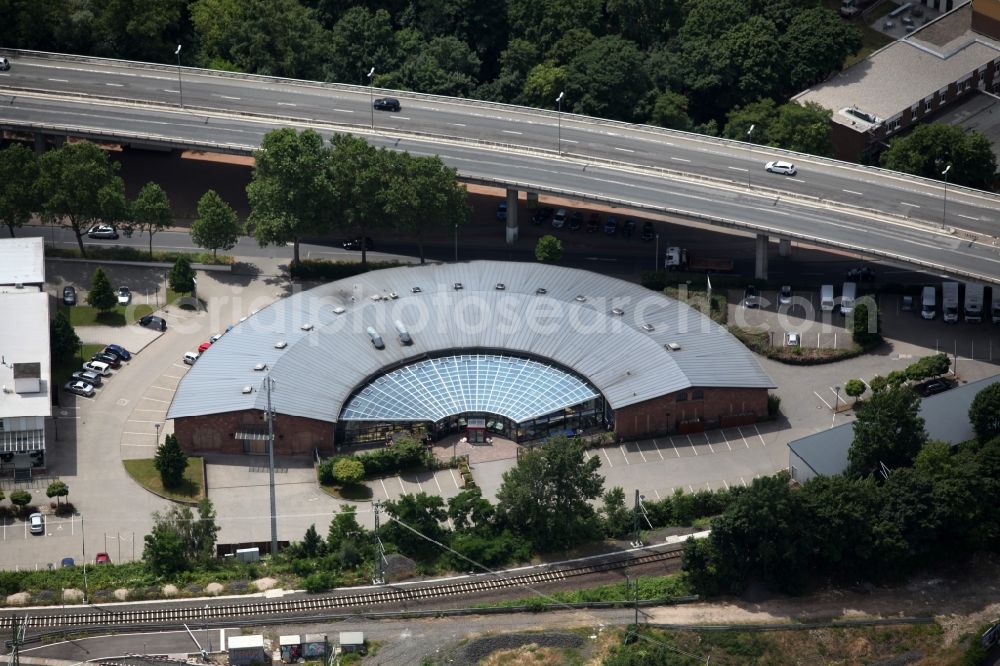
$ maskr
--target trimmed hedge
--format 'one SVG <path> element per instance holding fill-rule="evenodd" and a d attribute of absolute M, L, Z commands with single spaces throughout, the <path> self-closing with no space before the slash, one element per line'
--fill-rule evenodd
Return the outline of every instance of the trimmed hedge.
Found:
<path fill-rule="evenodd" d="M 370 271 L 409 265 L 401 262 L 368 262 L 364 264 L 357 262 L 320 260 L 308 259 L 290 263 L 290 274 L 292 278 L 306 280 L 323 280 L 334 281 L 350 277 Z"/>
<path fill-rule="evenodd" d="M 401 439 L 392 446 L 346 456 L 336 456 L 325 460 L 318 465 L 317 472 L 319 482 L 324 485 L 334 484 L 336 480 L 333 470 L 336 461 L 345 457 L 351 458 L 361 462 L 365 470 L 365 478 L 375 478 L 413 469 L 435 469 L 438 463 L 431 452 L 415 440 Z"/>

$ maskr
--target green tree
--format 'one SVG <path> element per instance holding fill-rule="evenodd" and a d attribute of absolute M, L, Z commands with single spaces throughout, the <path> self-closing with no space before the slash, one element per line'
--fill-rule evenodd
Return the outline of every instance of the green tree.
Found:
<path fill-rule="evenodd" d="M 78 352 L 81 346 L 81 341 L 69 320 L 64 310 L 59 309 L 50 323 L 50 353 L 54 362 L 67 361 L 73 358 Z"/>
<path fill-rule="evenodd" d="M 862 45 L 861 32 L 853 25 L 843 20 L 833 12 L 822 6 L 796 8 L 788 25 L 780 34 L 777 47 L 789 57 L 780 60 L 788 69 L 783 81 L 785 89 L 799 91 L 823 80 L 831 73 L 839 70 L 848 56 L 858 51 Z"/>
<path fill-rule="evenodd" d="M 561 259 L 563 252 L 563 247 L 561 241 L 553 235 L 545 235 L 540 238 L 536 245 L 534 253 L 537 260 L 541 262 L 555 262 Z"/>
<path fill-rule="evenodd" d="M 98 267 L 95 271 L 92 277 L 90 289 L 87 296 L 87 304 L 101 312 L 106 312 L 115 308 L 117 304 L 117 298 L 109 280 L 102 268 Z"/>
<path fill-rule="evenodd" d="M 345 505 L 332 517 L 327 537 L 327 548 L 332 551 L 338 549 L 343 542 L 359 543 L 364 535 L 365 529 L 357 522 L 356 509 L 353 505 Z"/>
<path fill-rule="evenodd" d="M 869 297 L 864 297 L 857 301 L 848 318 L 848 325 L 852 332 L 853 341 L 857 344 L 865 347 L 878 343 L 882 338 L 880 331 L 880 317 L 874 300 Z"/>
<path fill-rule="evenodd" d="M 566 548 L 598 535 L 599 527 L 596 513 L 590 502 L 602 495 L 603 479 L 599 473 L 600 460 L 596 457 L 585 458 L 581 444 L 577 441 L 562 437 L 552 437 L 547 444 L 524 455 L 515 467 L 503 474 L 503 481 L 497 494 L 498 504 L 497 509 L 513 531 L 531 541 L 537 549 L 544 551 Z"/>
<path fill-rule="evenodd" d="M 153 463 L 159 473 L 164 488 L 170 489 L 179 487 L 183 483 L 187 465 L 187 457 L 174 434 L 168 434 L 161 445 L 157 448 Z"/>
<path fill-rule="evenodd" d="M 238 219 L 236 212 L 213 190 L 208 190 L 200 199 L 197 206 L 197 218 L 192 224 L 190 233 L 193 241 L 198 247 L 212 250 L 214 258 L 217 254 L 217 250 L 222 249 L 227 251 L 235 247 L 240 235 L 244 230 Z"/>
<path fill-rule="evenodd" d="M 914 459 L 927 439 L 923 418 L 919 416 L 919 397 L 910 387 L 900 386 L 886 389 L 872 395 L 858 415 L 854 425 L 854 438 L 849 451 L 849 475 L 856 477 L 864 477 L 878 472 L 883 464 L 892 469 L 911 465 Z"/>
<path fill-rule="evenodd" d="M 322 554 L 324 544 L 316 529 L 315 524 L 311 524 L 305 533 L 302 541 L 300 545 L 300 550 L 303 556 L 307 558 L 312 558 Z"/>
<path fill-rule="evenodd" d="M 37 184 L 41 205 L 43 219 L 48 223 L 56 224 L 71 229 L 76 236 L 81 255 L 87 256 L 82 236 L 93 225 L 99 222 L 114 223 L 127 217 L 127 208 L 123 180 L 117 174 L 119 165 L 111 162 L 106 152 L 90 142 L 69 143 L 41 155 Z"/>
<path fill-rule="evenodd" d="M 16 506 L 19 512 L 22 512 L 32 501 L 32 496 L 29 491 L 18 489 L 20 490 L 15 490 L 11 493 L 10 498 L 11 503 Z"/>
<path fill-rule="evenodd" d="M 859 398 L 863 395 L 866 390 L 865 383 L 858 379 L 851 379 L 846 382 L 844 386 L 845 393 L 856 401 Z"/>
<path fill-rule="evenodd" d="M 378 78 L 378 84 L 383 87 L 415 90 L 426 93 L 462 97 L 466 97 L 474 90 L 481 64 L 477 55 L 469 46 L 454 36 L 436 36 L 426 42 L 421 42 L 409 47 L 399 46 L 400 53 L 408 53 L 407 48 L 411 49 L 410 54 L 402 63 L 398 69 Z"/>
<path fill-rule="evenodd" d="M 168 284 L 173 291 L 180 293 L 192 293 L 195 288 L 195 272 L 192 267 L 190 261 L 186 255 L 180 255 L 175 261 L 168 275 Z"/>
<path fill-rule="evenodd" d="M 888 380 L 883 376 L 879 375 L 872 378 L 868 383 L 873 393 L 881 391 L 885 389 L 888 385 Z"/>
<path fill-rule="evenodd" d="M 482 497 L 481 491 L 477 486 L 464 490 L 448 500 L 448 515 L 457 531 L 474 531 L 486 534 L 492 534 L 495 515 L 495 508 L 489 501 Z"/>
<path fill-rule="evenodd" d="M 166 0 L 150 3 L 133 0 L 103 0 L 99 3 L 87 3 L 88 11 L 93 13 L 94 53 L 110 57 L 153 62 L 162 62 L 173 54 L 175 46 L 185 34 L 188 2 L 184 0 Z"/>
<path fill-rule="evenodd" d="M 991 384 L 977 393 L 970 406 L 969 413 L 969 418 L 978 441 L 983 444 L 1000 436 L 1000 382 Z"/>
<path fill-rule="evenodd" d="M 368 84 L 367 75 L 372 66 L 378 75 L 393 71 L 398 65 L 398 57 L 392 24 L 392 17 L 383 7 L 373 11 L 367 7 L 355 6 L 347 9 L 333 27 L 330 40 L 330 69 L 334 80 L 358 84 Z"/>
<path fill-rule="evenodd" d="M 684 131 L 692 131 L 695 125 L 688 114 L 689 103 L 684 95 L 667 89 L 656 96 L 649 122 L 662 127 Z"/>
<path fill-rule="evenodd" d="M 40 209 L 39 191 L 36 185 L 39 175 L 39 165 L 32 150 L 18 144 L 12 144 L 0 152 L 0 222 L 7 226 L 11 237 L 15 236 L 15 229 L 21 227 L 30 221 L 32 214 Z"/>
<path fill-rule="evenodd" d="M 565 99 L 574 112 L 606 118 L 628 121 L 647 117 L 648 112 L 641 112 L 640 107 L 650 86 L 645 57 L 634 44 L 615 36 L 606 36 L 598 39 L 578 52 L 566 68 Z"/>
<path fill-rule="evenodd" d="M 466 188 L 458 182 L 456 169 L 445 166 L 438 156 L 415 157 L 405 153 L 388 153 L 384 156 L 391 166 L 391 178 L 379 194 L 385 214 L 397 228 L 410 232 L 417 238 L 421 263 L 425 262 L 424 241 L 427 232 L 434 229 L 451 229 L 463 225 L 468 221 L 471 211 Z"/>
<path fill-rule="evenodd" d="M 621 487 L 617 486 L 605 492 L 602 498 L 603 504 L 602 510 L 604 531 L 606 536 L 618 539 L 628 537 L 633 531 L 634 527 L 633 512 L 625 505 L 625 492 Z"/>
<path fill-rule="evenodd" d="M 165 191 L 157 184 L 153 182 L 148 182 L 141 189 L 131 205 L 131 217 L 132 225 L 141 232 L 147 232 L 149 239 L 149 256 L 153 256 L 152 244 L 154 235 L 159 232 L 170 227 L 174 218 L 169 199 Z"/>
<path fill-rule="evenodd" d="M 184 545 L 179 534 L 171 525 L 156 523 L 150 534 L 145 535 L 144 540 L 143 560 L 147 563 L 154 573 L 161 576 L 171 576 L 187 570 L 190 565 L 185 553 Z"/>
<path fill-rule="evenodd" d="M 191 526 L 187 541 L 188 549 L 188 556 L 204 562 L 214 557 L 219 527 L 217 523 L 217 516 L 212 501 L 206 497 L 201 499 L 198 504 L 198 518 Z"/>
<path fill-rule="evenodd" d="M 384 206 L 381 195 L 392 177 L 387 168 L 391 160 L 384 149 L 376 149 L 361 138 L 339 133 L 331 139 L 333 150 L 331 161 L 331 175 L 337 197 L 334 208 L 339 211 L 342 224 L 347 228 L 355 230 L 362 237 L 369 237 L 370 231 L 384 224 Z M 367 263 L 367 249 L 362 242 L 362 266 Z"/>
<path fill-rule="evenodd" d="M 886 168 L 938 180 L 945 180 L 943 173 L 950 164 L 947 179 L 950 183 L 989 190 L 995 177 L 997 163 L 988 138 L 979 132 L 941 123 L 919 124 L 905 136 L 891 140 L 889 149 L 882 154 L 881 165 Z"/>
<path fill-rule="evenodd" d="M 360 483 L 364 480 L 365 472 L 364 466 L 361 461 L 354 458 L 344 457 L 337 460 L 333 465 L 333 474 L 335 481 L 345 485 L 356 485 Z"/>
<path fill-rule="evenodd" d="M 832 111 L 812 102 L 801 105 L 795 102 L 789 102 L 777 107 L 777 116 L 768 128 L 768 143 L 786 150 L 801 152 L 822 156 L 833 156 L 833 147 L 830 129 L 830 122 Z"/>
<path fill-rule="evenodd" d="M 247 188 L 251 212 L 248 222 L 260 246 L 293 244 L 293 263 L 299 263 L 299 238 L 305 234 L 323 235 L 330 230 L 330 217 L 335 196 L 328 167 L 331 152 L 320 135 L 312 130 L 305 130 L 300 133 L 291 128 L 283 128 L 266 133 L 259 150 L 254 152 L 255 166 L 252 179 Z"/>
<path fill-rule="evenodd" d="M 386 525 L 383 532 L 383 539 L 396 545 L 402 553 L 415 559 L 426 561 L 432 560 L 441 553 L 440 547 L 432 543 L 428 539 L 441 543 L 447 542 L 447 533 L 442 523 L 447 517 L 444 501 L 440 496 L 430 496 L 422 492 L 417 494 L 404 494 L 397 500 L 389 500 L 385 502 L 386 511 L 392 519 Z"/>
<path fill-rule="evenodd" d="M 555 101 L 565 85 L 565 70 L 551 61 L 546 61 L 535 65 L 528 73 L 524 80 L 523 89 L 521 96 L 522 101 L 526 104 L 544 109 L 559 108 Z"/>
<path fill-rule="evenodd" d="M 69 487 L 62 480 L 56 480 L 49 484 L 46 491 L 47 497 L 51 498 L 55 497 L 57 500 L 57 505 L 60 501 L 60 498 L 67 497 L 69 493 Z"/>
<path fill-rule="evenodd" d="M 602 0 L 562 0 L 550 2 L 538 2 L 534 0 L 508 0 L 506 7 L 511 37 L 522 39 L 539 46 L 543 53 L 548 52 L 568 30 L 581 29 L 596 33 L 602 22 L 603 4 Z"/>

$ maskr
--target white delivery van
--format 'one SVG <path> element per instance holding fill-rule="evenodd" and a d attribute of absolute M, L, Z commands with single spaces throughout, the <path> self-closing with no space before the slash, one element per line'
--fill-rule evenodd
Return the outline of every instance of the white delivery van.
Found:
<path fill-rule="evenodd" d="M 959 293 L 958 288 L 959 286 L 957 282 L 944 282 L 942 285 L 942 306 L 943 318 L 946 323 L 957 323 L 959 319 Z"/>
<path fill-rule="evenodd" d="M 976 283 L 967 283 L 965 287 L 965 292 L 964 311 L 965 321 L 971 323 L 982 323 L 984 304 L 984 285 Z"/>
<path fill-rule="evenodd" d="M 841 313 L 846 316 L 850 314 L 854 308 L 856 298 L 857 286 L 855 282 L 845 282 L 843 285 L 843 289 L 840 307 Z"/>
<path fill-rule="evenodd" d="M 930 320 L 934 319 L 936 316 L 936 291 L 934 286 L 925 286 L 923 289 L 921 299 L 921 315 L 923 319 Z"/>
<path fill-rule="evenodd" d="M 833 285 L 821 285 L 820 304 L 821 311 L 833 311 L 835 307 L 834 289 Z"/>

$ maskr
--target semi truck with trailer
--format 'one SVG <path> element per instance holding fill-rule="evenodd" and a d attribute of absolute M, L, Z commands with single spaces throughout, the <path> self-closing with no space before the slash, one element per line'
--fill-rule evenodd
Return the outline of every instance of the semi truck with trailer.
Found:
<path fill-rule="evenodd" d="M 683 270 L 713 272 L 727 272 L 733 270 L 733 260 L 729 258 L 690 256 L 686 249 L 678 247 L 668 247 L 665 252 L 664 267 L 668 270 Z"/>

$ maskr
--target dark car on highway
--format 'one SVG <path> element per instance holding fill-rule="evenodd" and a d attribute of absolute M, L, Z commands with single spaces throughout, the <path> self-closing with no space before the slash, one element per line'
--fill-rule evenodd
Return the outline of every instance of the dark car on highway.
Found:
<path fill-rule="evenodd" d="M 372 239 L 366 236 L 367 237 L 358 237 L 345 241 L 342 246 L 344 250 L 356 250 L 360 251 L 363 248 L 368 251 L 374 250 L 374 243 Z"/>
<path fill-rule="evenodd" d="M 399 100 L 395 98 L 379 98 L 374 100 L 373 105 L 374 109 L 377 110 L 392 111 L 397 112 L 401 110 L 401 106 Z"/>
<path fill-rule="evenodd" d="M 165 331 L 167 327 L 165 320 L 163 318 L 156 316 L 148 315 L 141 318 L 138 322 L 139 325 L 161 331 Z"/>
<path fill-rule="evenodd" d="M 77 294 L 75 288 L 72 286 L 66 286 L 63 290 L 63 304 L 67 306 L 72 306 L 77 304 Z"/>

